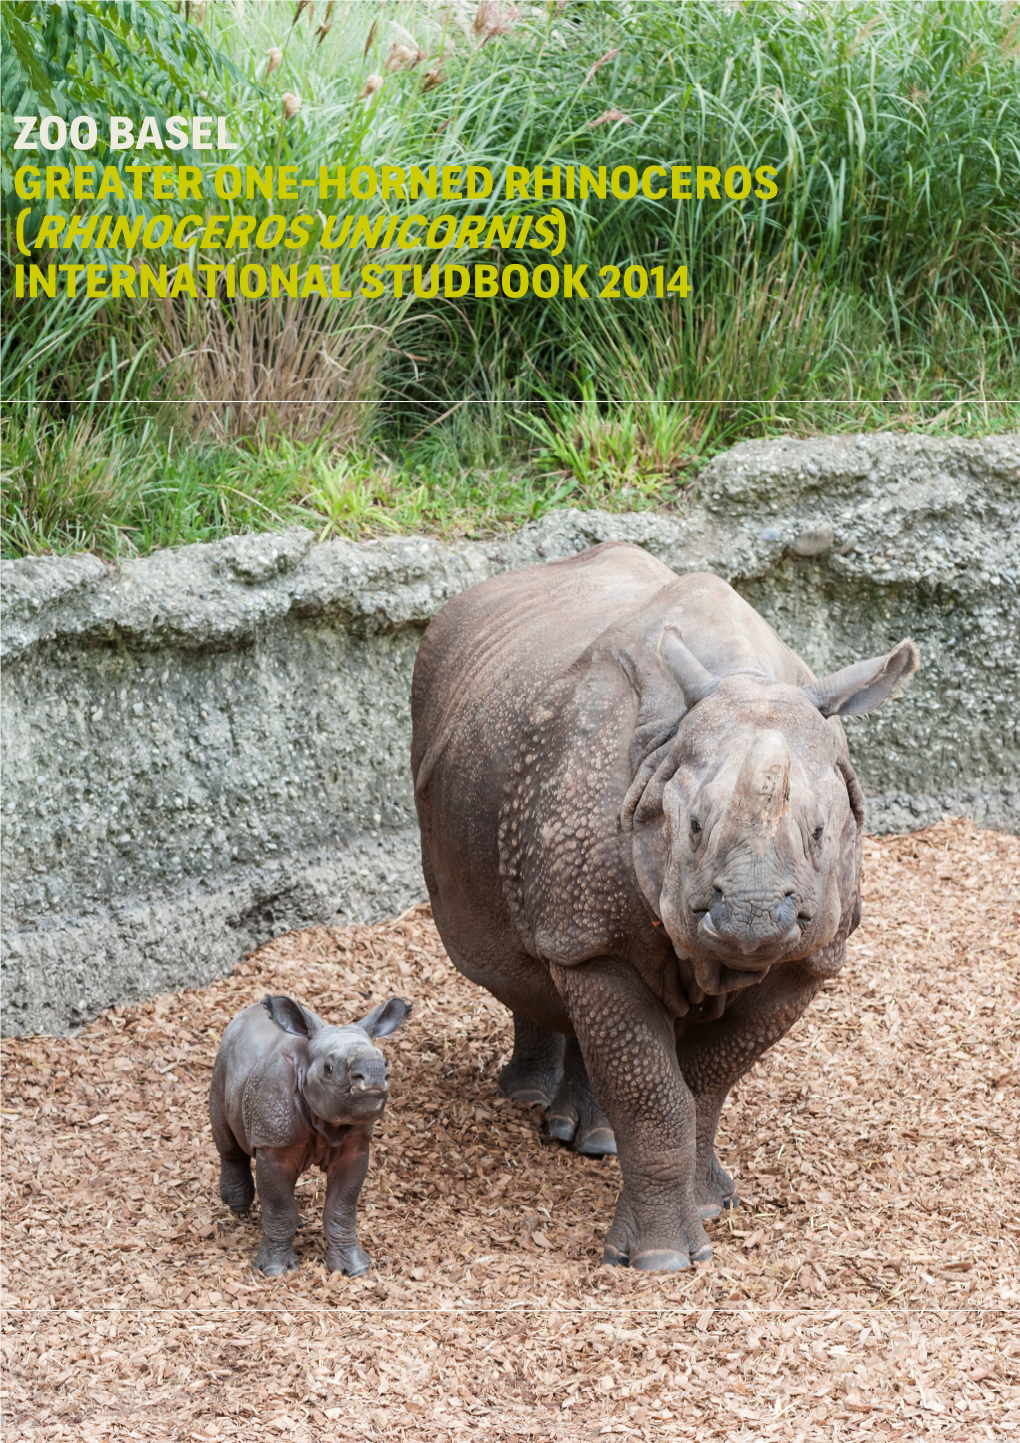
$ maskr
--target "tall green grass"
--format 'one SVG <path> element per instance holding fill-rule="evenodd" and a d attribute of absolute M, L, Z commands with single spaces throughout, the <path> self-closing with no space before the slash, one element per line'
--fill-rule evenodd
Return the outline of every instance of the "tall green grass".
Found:
<path fill-rule="evenodd" d="M 715 426 L 716 407 L 650 401 L 601 403 L 589 387 L 577 404 L 558 402 L 526 408 L 464 403 L 438 425 L 425 422 L 414 435 L 383 448 L 381 431 L 372 446 L 340 449 L 328 434 L 308 443 L 261 431 L 242 439 L 199 440 L 123 409 L 98 406 L 62 417 L 46 417 L 41 410 L 7 409 L 0 431 L 0 552 L 5 558 L 88 550 L 113 560 L 236 534 L 303 526 L 322 540 L 337 536 L 358 539 L 408 532 L 481 537 L 506 531 L 566 505 L 614 510 L 681 510 L 696 487 L 700 464 L 741 434 L 782 433 L 785 421 L 767 402 L 748 409 L 741 422 Z M 829 421 L 832 429 L 910 427 L 938 432 L 947 430 L 945 407 L 885 405 L 845 407 Z M 967 434 L 1020 425 L 1020 405 L 998 409 L 971 407 L 953 415 L 952 430 Z"/>
<path fill-rule="evenodd" d="M 485 214 L 546 210 L 547 204 L 504 201 L 501 180 L 505 165 L 774 165 L 780 194 L 772 201 L 562 200 L 571 238 L 561 262 L 600 264 L 688 266 L 690 295 L 657 300 L 385 300 L 306 306 L 215 299 L 169 304 L 63 301 L 13 307 L 4 254 L 3 394 L 7 447 L 25 438 L 4 487 L 7 554 L 79 534 L 29 491 L 52 470 L 48 427 L 69 419 L 90 427 L 88 446 L 139 457 L 135 498 L 106 504 L 118 545 L 136 548 L 304 518 L 354 535 L 394 525 L 495 526 L 563 501 L 666 505 L 702 456 L 745 435 L 893 425 L 968 431 L 1015 425 L 1020 383 L 1020 8 L 1010 0 L 764 0 L 737 6 L 714 0 L 601 0 L 500 6 L 280 4 L 210 5 L 205 34 L 254 83 L 244 88 L 226 77 L 205 101 L 243 140 L 237 163 L 289 163 L 312 175 L 320 164 L 486 164 L 498 180 L 487 201 L 363 202 L 363 208 Z M 542 261 L 540 251 L 508 256 L 425 252 L 349 259 Z M 159 483 L 143 483 L 146 456 L 159 454 Z M 316 234 L 298 257 L 303 265 L 321 257 Z M 214 201 L 207 210 L 252 209 L 251 203 Z M 284 94 L 300 97 L 300 110 L 285 119 Z M 370 74 L 384 84 L 360 99 Z M 443 475 L 453 500 L 435 500 Z"/>
<path fill-rule="evenodd" d="M 444 352 L 418 391 L 444 381 L 452 395 L 470 385 L 485 393 L 498 375 L 514 396 L 564 395 L 593 381 L 601 395 L 720 401 L 727 408 L 746 400 L 1001 399 L 1015 394 L 1020 326 L 1020 81 L 1017 28 L 1002 5 L 900 1 L 790 5 L 650 2 L 635 8 L 600 3 L 546 18 L 467 58 L 446 89 L 418 99 L 452 159 L 528 165 L 686 163 L 776 165 L 781 195 L 773 202 L 561 201 L 572 222 L 574 262 L 688 264 L 693 292 L 677 305 L 644 301 L 492 303 L 466 309 L 478 348 Z M 614 108 L 631 120 L 593 127 L 592 122 Z M 616 48 L 620 53 L 591 75 L 592 65 Z"/>
<path fill-rule="evenodd" d="M 297 444 L 283 437 L 197 443 L 148 423 L 132 428 L 99 409 L 65 422 L 45 420 L 37 413 L 20 427 L 5 423 L 2 438 L 0 541 L 4 557 L 87 550 L 112 558 L 145 554 L 158 547 L 213 541 L 238 532 L 305 526 L 321 540 L 340 535 L 354 539 L 411 531 L 483 535 L 525 523 L 560 505 L 585 502 L 613 507 L 675 504 L 680 490 L 663 476 L 633 495 L 622 477 L 608 467 L 597 477 L 571 478 L 546 465 L 528 466 L 517 437 L 506 437 L 502 417 L 469 416 L 468 424 L 435 432 L 426 429 L 392 459 L 379 450 L 338 452 L 327 438 Z"/>

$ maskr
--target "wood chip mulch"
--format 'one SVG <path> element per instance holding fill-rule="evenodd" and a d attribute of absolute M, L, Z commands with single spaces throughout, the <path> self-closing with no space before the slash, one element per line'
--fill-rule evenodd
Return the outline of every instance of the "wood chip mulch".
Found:
<path fill-rule="evenodd" d="M 498 1101 L 493 1080 L 511 1039 L 508 1014 L 451 969 L 425 907 L 383 925 L 290 934 L 266 946 L 208 988 L 113 1010 L 75 1039 L 18 1038 L 3 1045 L 4 1368 L 1 1406 L 6 1440 L 141 1440 L 528 1439 L 876 1440 L 1020 1438 L 1020 1220 L 1018 1214 L 1020 839 L 952 820 L 910 836 L 865 839 L 866 915 L 843 973 L 740 1087 L 722 1120 L 721 1159 L 737 1173 L 743 1206 L 713 1225 L 714 1262 L 670 1277 L 598 1266 L 619 1183 L 617 1161 L 584 1159 L 543 1137 L 541 1112 Z M 340 1022 L 395 992 L 416 1001 L 412 1023 L 386 1042 L 394 1088 L 361 1199 L 361 1237 L 375 1264 L 364 1280 L 326 1276 L 321 1228 L 322 1176 L 300 1183 L 299 1272 L 269 1282 L 253 1272 L 259 1214 L 236 1220 L 220 1202 L 206 1107 L 211 1062 L 227 1019 L 268 990 L 291 993 Z"/>

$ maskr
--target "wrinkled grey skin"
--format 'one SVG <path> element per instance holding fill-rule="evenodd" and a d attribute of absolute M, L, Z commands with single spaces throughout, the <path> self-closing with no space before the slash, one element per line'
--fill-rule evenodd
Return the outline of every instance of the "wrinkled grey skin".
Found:
<path fill-rule="evenodd" d="M 605 1261 L 669 1271 L 712 1256 L 702 1220 L 736 1203 L 733 1184 L 716 1159 L 714 1141 L 722 1104 L 735 1081 L 799 1019 L 821 984 L 843 966 L 846 938 L 859 921 L 863 800 L 838 716 L 867 712 L 897 693 L 919 664 L 912 641 L 821 681 L 726 583 L 710 575 L 677 576 L 637 547 L 609 543 L 572 558 L 496 577 L 464 592 L 438 613 L 425 634 L 414 672 L 412 757 L 425 875 L 442 941 L 458 969 L 502 1000 L 515 1014 L 515 1050 L 499 1081 L 504 1095 L 547 1105 L 551 1134 L 588 1153 L 619 1152 L 624 1187 L 605 1243 Z"/>
<path fill-rule="evenodd" d="M 296 1181 L 304 1170 L 317 1164 L 328 1176 L 323 1222 L 327 1244 L 326 1267 L 354 1276 L 367 1271 L 372 1261 L 356 1240 L 356 1205 L 368 1165 L 373 1124 L 382 1116 L 388 1093 L 385 1057 L 372 1040 L 392 1033 L 410 1013 L 411 1005 L 394 996 L 356 1023 L 337 1028 L 289 998 L 274 995 L 242 1011 L 226 1028 L 213 1068 L 210 1101 L 211 1131 L 221 1159 L 220 1196 L 236 1213 L 248 1209 L 255 1196 L 250 1159 L 255 1158 L 263 1237 L 255 1266 L 271 1277 L 299 1266 L 292 1246 L 298 1218 L 294 1194 Z"/>

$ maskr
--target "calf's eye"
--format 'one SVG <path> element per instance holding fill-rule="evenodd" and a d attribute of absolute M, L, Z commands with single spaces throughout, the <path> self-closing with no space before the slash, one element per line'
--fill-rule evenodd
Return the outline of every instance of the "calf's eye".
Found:
<path fill-rule="evenodd" d="M 333 1070 L 333 1065 L 329 1063 L 325 1063 L 324 1070 L 327 1075 L 332 1074 Z"/>

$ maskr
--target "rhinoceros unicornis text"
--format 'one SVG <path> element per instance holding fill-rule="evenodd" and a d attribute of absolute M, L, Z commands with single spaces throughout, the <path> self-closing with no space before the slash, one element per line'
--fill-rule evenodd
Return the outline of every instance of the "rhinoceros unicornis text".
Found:
<path fill-rule="evenodd" d="M 585 1153 L 619 1152 L 623 1188 L 603 1252 L 607 1262 L 668 1271 L 712 1256 L 703 1221 L 736 1202 L 733 1183 L 716 1158 L 714 1138 L 724 1100 L 737 1079 L 795 1024 L 820 986 L 843 966 L 846 938 L 859 921 L 863 800 L 838 717 L 866 713 L 896 694 L 917 668 L 918 652 L 910 640 L 820 681 L 738 593 L 712 574 L 677 575 L 634 545 L 608 543 L 575 557 L 504 574 L 469 589 L 444 606 L 426 629 L 414 672 L 412 761 L 425 875 L 441 940 L 458 969 L 514 1012 L 515 1047 L 498 1083 L 505 1096 L 548 1105 L 550 1132 Z"/>

